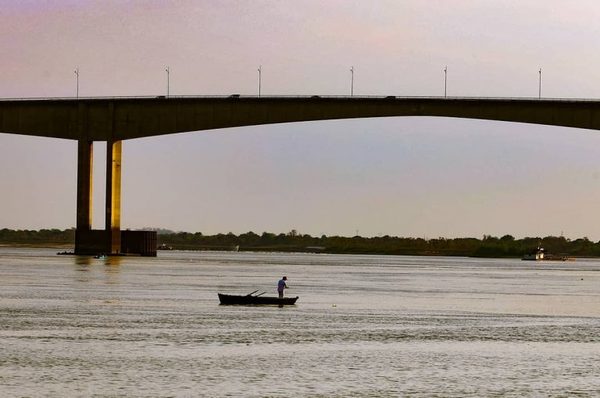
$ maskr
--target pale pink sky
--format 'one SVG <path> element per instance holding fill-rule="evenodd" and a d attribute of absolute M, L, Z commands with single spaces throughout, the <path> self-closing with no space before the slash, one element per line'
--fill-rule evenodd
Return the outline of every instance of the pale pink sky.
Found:
<path fill-rule="evenodd" d="M 258 66 L 262 65 L 262 94 L 347 95 L 350 91 L 350 65 L 355 67 L 355 95 L 443 95 L 443 67 L 448 65 L 448 95 L 537 97 L 539 67 L 543 68 L 543 96 L 600 98 L 600 31 L 600 4 L 595 1 L 420 1 L 12 1 L 0 0 L 0 97 L 75 96 L 75 67 L 80 69 L 80 96 L 158 95 L 166 93 L 166 65 L 171 69 L 171 95 L 256 95 Z M 286 232 L 294 228 L 304 233 L 414 236 L 555 235 L 600 239 L 600 136 L 597 132 L 542 126 L 463 120 L 423 118 L 390 118 L 277 125 L 185 134 L 124 142 L 122 227 L 159 227 L 205 233 L 261 231 Z M 75 142 L 0 134 L 0 183 L 3 189 L 0 228 L 65 228 L 75 225 L 76 151 Z M 98 145 L 95 226 L 103 225 L 102 145 Z"/>

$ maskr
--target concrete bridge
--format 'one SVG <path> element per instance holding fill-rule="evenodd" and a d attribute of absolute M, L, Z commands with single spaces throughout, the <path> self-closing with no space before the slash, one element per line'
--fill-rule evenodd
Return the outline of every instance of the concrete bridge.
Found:
<path fill-rule="evenodd" d="M 266 124 L 337 119 L 403 116 L 434 116 L 479 119 L 551 125 L 600 130 L 600 100 L 499 98 L 379 97 L 249 97 L 234 95 L 228 97 L 147 97 L 31 99 L 0 100 L 0 132 L 36 136 L 78 140 L 76 254 L 95 254 L 100 252 L 113 254 L 130 253 L 152 255 L 156 253 L 155 235 L 141 235 L 121 230 L 120 215 L 122 140 L 177 133 Z M 91 230 L 92 198 L 92 159 L 94 141 L 107 141 L 105 230 Z"/>

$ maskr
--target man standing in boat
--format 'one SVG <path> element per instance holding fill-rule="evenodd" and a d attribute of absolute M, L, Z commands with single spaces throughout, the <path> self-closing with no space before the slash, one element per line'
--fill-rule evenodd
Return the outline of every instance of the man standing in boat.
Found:
<path fill-rule="evenodd" d="M 288 288 L 286 281 L 287 281 L 287 277 L 285 276 L 283 276 L 281 280 L 278 281 L 278 285 L 277 287 L 279 298 L 283 298 L 284 294 L 284 289 L 287 288 Z"/>

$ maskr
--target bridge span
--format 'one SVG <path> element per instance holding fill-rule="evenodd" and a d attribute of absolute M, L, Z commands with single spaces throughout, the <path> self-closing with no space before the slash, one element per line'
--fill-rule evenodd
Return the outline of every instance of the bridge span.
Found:
<path fill-rule="evenodd" d="M 126 235 L 121 232 L 120 213 L 122 140 L 177 133 L 266 124 L 338 119 L 407 116 L 433 116 L 478 119 L 540 124 L 600 130 L 600 101 L 577 99 L 418 97 L 382 97 L 280 96 L 258 97 L 233 95 L 225 97 L 184 97 L 180 96 L 88 98 L 0 99 L 0 132 L 16 134 L 78 140 L 76 254 L 95 254 L 100 252 L 114 254 L 130 252 L 155 256 L 156 243 L 140 243 L 133 233 Z M 92 159 L 94 141 L 107 141 L 105 230 L 96 231 L 91 229 L 92 201 Z"/>

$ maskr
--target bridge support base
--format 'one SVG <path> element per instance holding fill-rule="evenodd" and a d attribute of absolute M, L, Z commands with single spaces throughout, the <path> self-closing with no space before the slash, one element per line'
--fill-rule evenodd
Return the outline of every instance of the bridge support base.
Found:
<path fill-rule="evenodd" d="M 150 256 L 155 257 L 157 254 L 157 231 L 118 231 L 120 244 L 118 248 L 114 248 L 115 231 L 95 230 L 76 230 L 76 242 L 75 255 L 95 255 L 99 254 L 116 255 L 133 255 Z"/>

